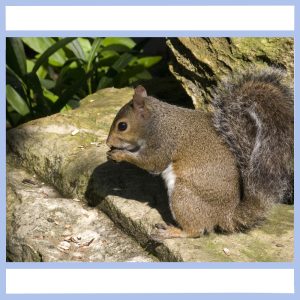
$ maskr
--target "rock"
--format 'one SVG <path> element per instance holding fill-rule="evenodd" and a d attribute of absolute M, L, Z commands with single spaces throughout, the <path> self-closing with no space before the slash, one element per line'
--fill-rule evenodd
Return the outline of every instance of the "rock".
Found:
<path fill-rule="evenodd" d="M 106 215 L 99 210 L 90 208 L 82 202 L 77 202 L 72 199 L 64 198 L 53 188 L 46 184 L 42 185 L 41 181 L 35 179 L 36 185 L 30 185 L 22 183 L 23 179 L 33 177 L 29 173 L 9 163 L 7 170 L 7 256 L 9 261 L 42 261 L 46 262 L 57 261 L 91 261 L 95 262 L 124 261 L 146 261 L 151 262 L 157 260 L 142 249 L 138 243 L 118 229 Z M 65 227 L 69 228 L 67 233 Z"/>
<path fill-rule="evenodd" d="M 231 73 L 238 72 L 254 65 L 265 66 L 276 66 L 285 69 L 287 73 L 286 83 L 293 87 L 294 75 L 294 43 L 293 38 L 171 38 L 167 42 L 172 57 L 172 61 L 169 67 L 171 71 L 180 82 L 188 94 L 192 99 L 195 107 L 206 109 L 212 96 L 213 88 L 225 77 Z"/>
<path fill-rule="evenodd" d="M 133 236 L 146 250 L 152 253 L 162 261 L 293 261 L 293 206 L 281 205 L 275 207 L 268 221 L 261 227 L 246 233 L 240 233 L 229 235 L 213 234 L 197 239 L 179 239 L 167 240 L 160 245 L 151 240 L 150 234 L 156 223 L 172 222 L 167 200 L 167 194 L 162 179 L 126 163 L 114 163 L 106 159 L 107 148 L 105 142 L 111 123 L 118 109 L 132 97 L 133 90 L 128 88 L 120 89 L 109 88 L 98 92 L 85 98 L 77 109 L 30 122 L 8 131 L 7 136 L 8 159 L 26 168 L 56 188 L 65 198 L 54 199 L 53 206 L 59 205 L 58 215 L 53 215 L 49 206 L 40 206 L 45 202 L 41 201 L 35 202 L 36 208 L 27 209 L 25 204 L 19 203 L 18 225 L 29 211 L 32 211 L 30 231 L 34 229 L 35 224 L 39 224 L 41 210 L 46 216 L 45 223 L 51 236 L 56 237 L 58 232 L 51 232 L 56 222 L 63 225 L 59 235 L 62 235 L 65 230 L 69 230 L 68 235 L 54 241 L 55 246 L 67 238 L 66 242 L 80 234 L 82 240 L 89 242 L 94 237 L 90 232 L 101 233 L 104 219 L 101 209 L 126 233 Z M 120 250 L 119 244 L 114 244 L 108 239 L 109 246 L 104 257 L 95 256 L 82 257 L 81 260 L 103 260 L 109 257 L 118 260 L 122 256 L 114 257 Z M 9 226 L 8 239 L 16 242 L 8 245 L 9 249 L 23 245 L 18 238 L 18 226 Z M 62 256 L 57 260 L 79 259 L 80 255 L 78 249 L 69 254 L 54 248 Z M 122 257 L 123 261 L 141 261 L 140 254 L 128 258 Z M 13 203 L 8 209 L 10 216 L 16 209 L 16 200 L 7 200 Z M 85 222 L 92 219 L 91 223 L 75 225 L 82 230 L 74 232 L 74 222 Z M 31 259 L 40 260 L 38 252 L 32 252 Z M 71 207 L 80 207 L 79 213 L 72 212 Z M 230 248 L 230 256 L 224 253 L 223 248 Z M 75 128 L 79 131 L 76 135 L 71 135 Z M 89 247 L 95 245 L 96 237 Z M 277 247 L 276 244 L 282 244 L 286 247 Z M 52 218 L 54 222 L 49 222 L 46 218 Z M 95 207 L 87 207 L 86 202 Z M 38 186 L 29 184 L 30 188 Z M 82 202 L 72 200 L 79 198 Z M 75 246 L 73 241 L 70 249 Z M 14 260 L 14 255 L 8 256 Z"/>

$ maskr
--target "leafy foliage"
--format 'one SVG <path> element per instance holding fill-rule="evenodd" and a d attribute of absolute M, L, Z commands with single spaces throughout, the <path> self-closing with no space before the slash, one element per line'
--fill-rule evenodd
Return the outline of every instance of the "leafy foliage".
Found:
<path fill-rule="evenodd" d="M 145 57 L 142 50 L 147 40 L 146 38 L 137 44 L 130 38 L 116 38 L 112 37 L 104 38 L 71 38 L 25 37 L 27 38 L 7 38 L 6 67 L 6 89 L 7 119 L 13 127 L 25 121 L 58 112 L 62 110 L 71 109 L 80 105 L 80 99 L 99 89 L 113 86 L 117 88 L 130 85 L 139 80 L 151 79 L 151 75 L 148 69 L 160 61 L 160 56 Z"/>

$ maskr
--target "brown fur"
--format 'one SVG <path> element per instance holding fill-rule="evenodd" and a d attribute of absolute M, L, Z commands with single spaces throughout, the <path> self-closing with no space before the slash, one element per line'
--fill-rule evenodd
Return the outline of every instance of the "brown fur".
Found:
<path fill-rule="evenodd" d="M 171 165 L 175 178 L 174 188 L 169 191 L 169 203 L 172 214 L 180 228 L 169 226 L 160 226 L 153 235 L 157 240 L 176 237 L 197 237 L 216 228 L 229 232 L 251 227 L 263 219 L 271 204 L 292 196 L 292 191 L 293 117 L 291 94 L 287 88 L 281 85 L 278 71 L 269 70 L 256 74 L 245 74 L 220 87 L 213 103 L 215 110 L 213 116 L 203 112 L 186 109 L 167 104 L 148 96 L 144 88 L 140 86 L 136 89 L 133 99 L 120 110 L 112 124 L 107 143 L 111 148 L 107 157 L 116 161 L 126 161 L 155 174 L 160 174 Z M 127 130 L 120 131 L 117 126 L 121 121 L 127 124 Z"/>

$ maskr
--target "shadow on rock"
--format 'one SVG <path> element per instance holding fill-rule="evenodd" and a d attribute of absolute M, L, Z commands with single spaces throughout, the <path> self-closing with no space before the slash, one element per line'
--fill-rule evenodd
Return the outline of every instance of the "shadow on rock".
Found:
<path fill-rule="evenodd" d="M 141 169 L 133 165 L 124 162 L 120 163 L 116 163 L 111 161 L 108 161 L 95 168 L 89 180 L 85 196 L 90 206 L 97 206 L 106 196 L 111 195 L 122 197 L 122 198 L 136 200 L 142 202 L 147 202 L 149 206 L 157 209 L 166 223 L 174 223 L 168 205 L 168 198 L 164 183 L 161 177 L 152 175 Z"/>

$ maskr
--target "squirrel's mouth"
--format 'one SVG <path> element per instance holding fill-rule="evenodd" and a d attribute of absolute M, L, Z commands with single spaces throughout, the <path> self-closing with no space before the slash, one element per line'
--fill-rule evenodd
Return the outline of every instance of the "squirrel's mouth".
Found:
<path fill-rule="evenodd" d="M 110 151 L 116 150 L 127 151 L 132 152 L 132 153 L 136 152 L 140 150 L 140 146 L 138 145 L 130 145 L 123 147 L 119 147 L 111 146 Z"/>

